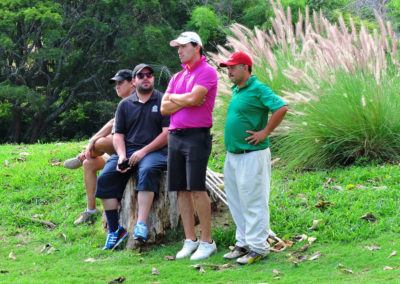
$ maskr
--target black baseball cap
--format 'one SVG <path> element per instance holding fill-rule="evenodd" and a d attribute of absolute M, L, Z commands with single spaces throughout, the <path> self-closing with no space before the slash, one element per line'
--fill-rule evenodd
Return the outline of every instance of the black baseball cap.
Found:
<path fill-rule="evenodd" d="M 137 73 L 141 72 L 143 69 L 148 68 L 153 74 L 154 72 L 154 71 L 152 67 L 146 64 L 142 63 L 134 67 L 133 72 L 132 70 L 132 75 L 133 79 L 135 77 Z"/>
<path fill-rule="evenodd" d="M 132 79 L 132 71 L 128 69 L 121 69 L 123 70 L 119 70 L 113 77 L 109 79 L 109 83 L 114 83 L 116 81 L 121 81 L 126 80 L 131 81 Z"/>

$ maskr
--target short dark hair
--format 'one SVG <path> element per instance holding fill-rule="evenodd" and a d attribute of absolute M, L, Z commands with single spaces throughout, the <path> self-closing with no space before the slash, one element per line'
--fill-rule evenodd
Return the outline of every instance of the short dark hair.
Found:
<path fill-rule="evenodd" d="M 204 55 L 203 47 L 201 45 L 200 48 L 200 56 Z M 195 47 L 200 44 L 194 42 L 190 42 L 194 48 Z"/>
<path fill-rule="evenodd" d="M 244 64 L 238 64 L 242 66 L 242 67 L 247 66 L 248 66 L 248 71 L 250 75 L 252 71 L 252 66 Z"/>

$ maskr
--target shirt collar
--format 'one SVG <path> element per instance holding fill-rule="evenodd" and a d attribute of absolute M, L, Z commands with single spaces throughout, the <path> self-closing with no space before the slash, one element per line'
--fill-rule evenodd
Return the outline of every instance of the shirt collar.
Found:
<path fill-rule="evenodd" d="M 135 90 L 134 93 L 133 92 L 131 96 L 130 96 L 132 101 L 135 102 L 140 102 L 140 100 L 138 96 L 137 97 L 137 93 Z M 156 98 L 156 94 L 155 94 L 157 90 L 153 89 L 153 92 L 151 96 L 147 102 L 152 100 Z"/>
<path fill-rule="evenodd" d="M 242 89 L 246 88 L 252 84 L 257 78 L 255 75 L 252 75 L 247 81 L 245 85 L 241 88 L 240 88 L 235 84 L 231 87 L 233 91 L 237 91 L 236 92 Z"/>
<path fill-rule="evenodd" d="M 203 54 L 200 59 L 196 61 L 195 62 L 190 68 L 187 63 L 182 64 L 182 66 L 186 71 L 191 72 L 195 70 L 199 65 L 206 61 L 206 58 Z"/>

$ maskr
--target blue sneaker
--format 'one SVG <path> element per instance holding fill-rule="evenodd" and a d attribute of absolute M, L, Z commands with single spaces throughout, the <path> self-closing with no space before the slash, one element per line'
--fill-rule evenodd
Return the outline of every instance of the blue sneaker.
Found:
<path fill-rule="evenodd" d="M 116 249 L 121 242 L 128 236 L 128 232 L 121 226 L 119 226 L 117 230 L 114 232 L 108 232 L 106 242 L 104 248 L 103 246 L 103 250 L 111 249 L 112 250 Z"/>
<path fill-rule="evenodd" d="M 136 240 L 146 241 L 147 239 L 147 228 L 145 223 L 140 222 L 136 224 L 134 228 L 134 233 L 133 238 Z"/>

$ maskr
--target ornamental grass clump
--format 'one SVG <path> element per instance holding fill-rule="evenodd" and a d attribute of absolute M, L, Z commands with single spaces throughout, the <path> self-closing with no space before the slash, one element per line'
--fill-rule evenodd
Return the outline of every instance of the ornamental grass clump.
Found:
<path fill-rule="evenodd" d="M 290 6 L 285 12 L 280 2 L 270 1 L 276 17 L 271 19 L 272 27 L 269 31 L 256 29 L 252 31 L 238 24 L 234 24 L 231 28 L 232 36 L 227 37 L 227 46 L 230 50 L 247 52 L 253 58 L 255 75 L 269 86 L 289 103 L 290 112 L 280 132 L 278 155 L 285 159 L 289 167 L 323 168 L 341 164 L 350 164 L 360 159 L 388 161 L 398 159 L 400 154 L 400 66 L 397 53 L 397 39 L 390 22 L 384 23 L 380 16 L 376 13 L 379 29 L 371 33 L 362 25 L 358 31 L 352 20 L 347 25 L 341 16 L 336 24 L 330 23 L 321 13 L 313 12 L 311 17 L 307 7 L 304 17 L 300 10 L 297 24 L 292 23 Z M 224 60 L 231 52 L 220 46 L 218 54 L 211 54 L 214 60 L 219 61 Z"/>

